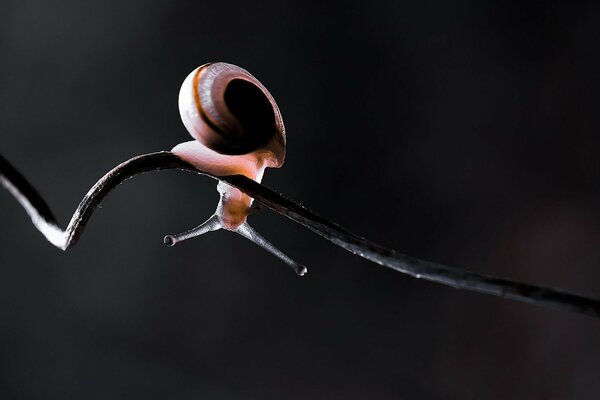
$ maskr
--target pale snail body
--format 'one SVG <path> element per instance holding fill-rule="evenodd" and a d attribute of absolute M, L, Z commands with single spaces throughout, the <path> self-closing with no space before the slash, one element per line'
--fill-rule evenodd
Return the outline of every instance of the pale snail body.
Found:
<path fill-rule="evenodd" d="M 171 150 L 174 154 L 201 170 L 220 176 L 241 174 L 260 183 L 267 167 L 278 168 L 284 163 L 286 141 L 284 124 L 277 104 L 266 88 L 246 70 L 231 64 L 223 63 L 208 63 L 193 70 L 183 82 L 179 95 L 179 108 L 182 121 L 194 140 L 179 144 Z M 178 242 L 213 230 L 224 229 L 236 232 L 260 245 L 290 265 L 302 276 L 307 269 L 297 264 L 269 243 L 247 224 L 247 217 L 251 211 L 252 199 L 238 189 L 220 181 L 217 188 L 221 197 L 214 215 L 201 225 L 191 231 L 178 235 L 165 237 L 165 243 L 172 245 Z"/>

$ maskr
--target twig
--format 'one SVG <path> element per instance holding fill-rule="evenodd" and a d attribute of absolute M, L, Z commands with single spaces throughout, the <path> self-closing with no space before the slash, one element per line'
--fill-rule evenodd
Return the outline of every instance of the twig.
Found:
<path fill-rule="evenodd" d="M 298 223 L 337 245 L 370 261 L 417 278 L 439 283 L 459 289 L 464 289 L 498 296 L 537 305 L 557 308 L 600 318 L 600 301 L 554 289 L 494 277 L 413 258 L 382 246 L 349 232 L 336 224 L 248 178 L 239 175 L 233 176 L 217 177 L 197 169 L 169 152 L 158 152 L 135 157 L 119 165 L 104 176 L 90 189 L 76 210 L 66 230 L 60 228 L 45 201 L 24 177 L 0 155 L 0 180 L 25 209 L 36 227 L 53 244 L 64 251 L 77 242 L 93 212 L 104 198 L 117 186 L 124 181 L 136 175 L 151 171 L 177 169 L 200 174 L 224 181 L 238 188 L 252 197 L 258 202 Z"/>

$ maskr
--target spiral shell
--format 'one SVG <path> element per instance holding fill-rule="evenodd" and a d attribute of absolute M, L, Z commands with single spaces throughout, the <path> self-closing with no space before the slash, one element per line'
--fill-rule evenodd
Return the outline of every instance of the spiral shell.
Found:
<path fill-rule="evenodd" d="M 253 76 L 247 71 L 235 65 L 219 62 L 202 65 L 189 74 L 182 85 L 179 95 L 179 108 L 182 121 L 192 137 L 210 149 L 220 154 L 236 156 L 252 153 L 269 153 L 268 167 L 281 167 L 285 158 L 285 129 L 279 108 L 268 90 Z"/>

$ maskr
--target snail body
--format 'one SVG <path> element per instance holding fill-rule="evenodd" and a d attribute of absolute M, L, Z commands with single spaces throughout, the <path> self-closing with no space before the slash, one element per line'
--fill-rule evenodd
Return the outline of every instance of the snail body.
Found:
<path fill-rule="evenodd" d="M 247 71 L 235 65 L 220 62 L 205 64 L 192 71 L 185 79 L 180 90 L 178 103 L 182 122 L 194 140 L 179 144 L 171 150 L 174 154 L 199 169 L 217 176 L 241 174 L 260 183 L 266 168 L 279 168 L 284 164 L 286 145 L 285 129 L 280 111 L 273 97 L 263 85 Z M 171 246 L 178 242 L 213 230 L 224 229 L 238 233 L 263 247 L 285 261 L 301 275 L 306 272 L 306 268 L 295 263 L 268 242 L 248 225 L 247 218 L 251 211 L 253 199 L 236 188 L 220 181 L 217 187 L 220 197 L 215 214 L 200 226 L 182 234 L 165 236 L 165 243 Z"/>

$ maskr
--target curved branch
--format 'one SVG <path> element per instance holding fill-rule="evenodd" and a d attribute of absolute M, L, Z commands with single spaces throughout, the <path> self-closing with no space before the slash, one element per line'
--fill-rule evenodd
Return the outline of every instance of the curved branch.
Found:
<path fill-rule="evenodd" d="M 56 220 L 43 198 L 23 176 L 4 158 L 0 154 L 0 181 L 24 208 L 31 218 L 34 225 L 51 243 L 63 251 L 76 244 L 92 214 L 105 197 L 118 185 L 136 175 L 148 172 L 169 169 L 180 169 L 203 174 L 216 178 L 208 173 L 199 171 L 170 152 L 158 152 L 135 157 L 120 164 L 105 175 L 89 190 L 74 213 L 66 229 L 62 230 L 58 225 Z"/>
<path fill-rule="evenodd" d="M 600 317 L 600 301 L 573 294 L 560 290 L 522 283 L 468 271 L 414 258 L 384 247 L 352 233 L 296 203 L 246 177 L 238 175 L 234 176 L 217 177 L 196 168 L 169 152 L 158 152 L 135 157 L 117 166 L 98 181 L 86 195 L 75 212 L 68 226 L 64 231 L 59 228 L 55 219 L 45 201 L 24 177 L 0 155 L 0 180 L 25 209 L 36 227 L 54 245 L 64 250 L 75 244 L 92 214 L 101 201 L 117 186 L 124 181 L 136 175 L 151 171 L 170 169 L 177 169 L 200 174 L 224 181 L 240 189 L 265 206 L 283 215 L 352 253 L 378 264 L 417 278 L 439 283 L 459 289 L 469 290 L 533 304 L 561 309 L 596 317 Z"/>

